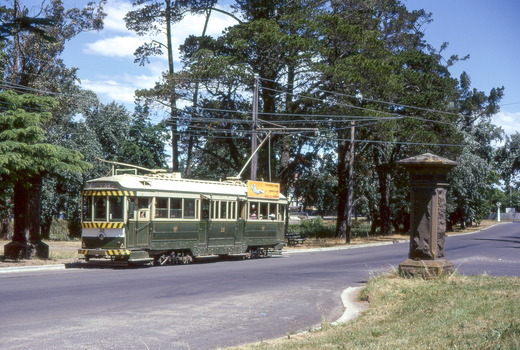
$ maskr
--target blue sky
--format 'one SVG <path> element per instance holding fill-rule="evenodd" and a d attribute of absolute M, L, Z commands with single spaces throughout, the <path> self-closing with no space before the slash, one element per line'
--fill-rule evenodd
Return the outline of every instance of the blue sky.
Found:
<path fill-rule="evenodd" d="M 470 54 L 470 60 L 459 62 L 449 70 L 457 78 L 463 70 L 471 76 L 472 86 L 487 93 L 494 87 L 505 86 L 505 97 L 501 104 L 501 112 L 492 120 L 496 124 L 502 126 L 508 134 L 520 131 L 520 66 L 518 62 L 520 55 L 519 35 L 520 31 L 520 0 L 404 0 L 405 5 L 410 9 L 423 9 L 433 14 L 434 21 L 423 28 L 428 42 L 438 49 L 443 42 L 449 42 L 445 57 L 457 54 L 461 57 Z M 146 38 L 139 37 L 126 30 L 122 17 L 131 9 L 129 2 L 122 0 L 110 0 L 106 8 L 109 15 L 105 23 L 105 29 L 98 33 L 84 33 L 66 44 L 63 57 L 66 65 L 78 67 L 83 88 L 94 90 L 104 103 L 114 101 L 125 104 L 132 110 L 134 89 L 151 88 L 166 68 L 166 58 L 153 58 L 152 63 L 143 67 L 133 63 L 133 52 Z M 176 45 L 181 44 L 188 34 L 201 34 L 203 18 L 189 17 L 174 29 L 174 41 Z M 215 12 L 208 28 L 210 35 L 218 36 L 225 27 L 234 24 L 233 20 Z M 65 5 L 81 7 L 87 1 L 81 0 L 67 0 Z"/>
<path fill-rule="evenodd" d="M 494 123 L 503 127 L 508 135 L 520 131 L 520 67 L 519 63 L 520 55 L 520 0 L 409 0 L 404 2 L 409 10 L 423 9 L 427 12 L 431 12 L 434 21 L 425 27 L 425 40 L 438 49 L 443 42 L 449 42 L 446 57 L 457 54 L 461 57 L 470 54 L 470 60 L 459 62 L 450 68 L 450 73 L 458 78 L 464 70 L 470 75 L 473 87 L 487 93 L 494 87 L 505 86 L 505 96 L 501 103 L 501 112 L 492 119 Z"/>

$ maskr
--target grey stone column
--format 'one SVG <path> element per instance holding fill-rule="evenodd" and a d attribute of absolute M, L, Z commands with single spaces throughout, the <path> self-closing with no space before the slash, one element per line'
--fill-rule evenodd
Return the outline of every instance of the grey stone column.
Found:
<path fill-rule="evenodd" d="M 409 275 L 414 275 L 418 274 L 430 277 L 453 271 L 454 266 L 446 260 L 444 246 L 446 227 L 446 209 L 447 175 L 449 171 L 460 163 L 431 154 L 427 153 L 399 161 L 398 164 L 406 168 L 410 175 L 410 187 L 411 191 L 410 208 L 410 248 L 407 260 L 399 265 L 399 272 Z"/>

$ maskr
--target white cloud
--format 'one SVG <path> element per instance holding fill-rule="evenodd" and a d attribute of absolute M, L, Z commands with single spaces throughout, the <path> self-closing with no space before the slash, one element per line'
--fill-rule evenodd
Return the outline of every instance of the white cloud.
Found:
<path fill-rule="evenodd" d="M 104 38 L 91 43 L 85 44 L 83 52 L 87 54 L 114 57 L 127 57 L 132 56 L 136 48 L 144 43 L 154 39 L 160 42 L 165 41 L 164 35 L 160 34 L 156 37 L 142 37 L 138 36 L 133 32 L 128 30 L 123 19 L 127 12 L 134 9 L 129 2 L 116 1 L 104 7 L 107 14 L 105 22 L 104 30 L 98 34 Z M 182 44 L 189 35 L 201 35 L 205 22 L 205 16 L 199 15 L 187 15 L 182 22 L 172 25 L 172 44 L 176 47 Z M 235 19 L 218 12 L 213 12 L 210 18 L 206 34 L 215 37 L 220 36 L 225 28 L 237 23 Z M 178 50 L 176 48 L 174 52 L 175 59 L 178 60 Z"/>
<path fill-rule="evenodd" d="M 510 135 L 520 131 L 520 126 L 519 122 L 520 118 L 520 112 L 515 113 L 505 112 L 500 112 L 494 116 L 493 115 L 492 122 L 496 125 L 501 126 L 507 135 Z"/>
<path fill-rule="evenodd" d="M 101 69 L 96 72 L 95 77 L 91 77 L 82 81 L 82 87 L 94 91 L 102 101 L 114 101 L 130 106 L 134 101 L 134 92 L 138 89 L 152 88 L 161 78 L 162 73 L 167 70 L 166 55 L 159 56 L 158 59 L 151 59 L 152 64 L 144 65 L 147 71 L 144 75 L 141 67 L 129 68 L 124 64 L 115 63 L 123 61 L 132 63 L 136 48 L 153 39 L 161 42 L 165 40 L 164 36 L 160 35 L 154 38 L 137 36 L 134 32 L 128 30 L 123 19 L 127 12 L 134 9 L 129 2 L 122 0 L 113 0 L 105 8 L 107 15 L 105 20 L 104 30 L 94 35 L 94 42 L 83 44 L 82 53 L 92 56 L 100 56 L 98 60 L 105 74 L 100 74 Z M 200 15 L 187 15 L 182 22 L 172 26 L 172 42 L 174 46 L 174 61 L 176 70 L 180 68 L 178 48 L 189 35 L 201 35 L 204 27 L 205 17 Z M 238 23 L 234 19 L 218 12 L 212 12 L 206 34 L 215 37 L 220 36 L 225 28 Z"/>
<path fill-rule="evenodd" d="M 106 31 L 121 32 L 128 32 L 126 25 L 123 18 L 129 11 L 136 9 L 128 2 L 122 1 L 115 0 L 117 1 L 110 2 L 105 8 L 105 12 L 108 14 L 104 21 L 104 28 Z"/>
<path fill-rule="evenodd" d="M 94 91 L 102 100 L 107 101 L 114 101 L 118 103 L 128 104 L 134 102 L 134 95 L 135 87 L 129 84 L 122 84 L 114 80 L 101 80 L 91 81 L 84 79 L 81 84 L 82 88 Z"/>
<path fill-rule="evenodd" d="M 115 37 L 99 40 L 93 43 L 89 43 L 85 45 L 87 47 L 83 49 L 83 53 L 94 55 L 98 55 L 112 57 L 132 57 L 137 47 L 143 44 L 146 41 L 142 38 L 131 36 L 115 36 Z"/>

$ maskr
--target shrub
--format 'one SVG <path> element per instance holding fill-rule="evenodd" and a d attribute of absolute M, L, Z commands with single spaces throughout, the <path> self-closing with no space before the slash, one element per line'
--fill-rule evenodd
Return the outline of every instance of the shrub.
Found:
<path fill-rule="evenodd" d="M 299 231 L 303 237 L 326 238 L 331 238 L 335 237 L 336 233 L 335 226 L 333 222 L 328 222 L 324 221 L 322 217 L 318 217 L 311 220 L 304 220 L 300 223 L 299 227 Z"/>

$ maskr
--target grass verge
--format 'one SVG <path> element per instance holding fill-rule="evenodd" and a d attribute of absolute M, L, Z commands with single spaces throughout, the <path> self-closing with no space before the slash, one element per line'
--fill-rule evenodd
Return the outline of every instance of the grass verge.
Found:
<path fill-rule="evenodd" d="M 4 260 L 4 245 L 11 241 L 0 240 L 0 268 L 5 267 L 19 266 L 36 265 L 41 265 L 57 263 L 67 263 L 77 261 L 78 257 L 78 250 L 81 246 L 81 241 L 58 241 L 48 240 L 43 242 L 49 245 L 49 259 L 44 260 L 40 259 L 26 260 Z"/>
<path fill-rule="evenodd" d="M 520 279 L 515 277 L 467 276 L 453 275 L 434 280 L 400 278 L 394 274 L 376 277 L 370 280 L 359 296 L 370 303 L 370 308 L 361 316 L 345 325 L 333 326 L 304 334 L 286 336 L 286 338 L 239 347 L 234 349 L 422 349 L 520 349 Z"/>
<path fill-rule="evenodd" d="M 291 225 L 290 229 L 294 232 L 302 232 L 306 238 L 306 241 L 302 244 L 287 246 L 283 249 L 291 250 L 296 249 L 321 248 L 326 247 L 338 247 L 347 245 L 344 238 L 328 237 L 321 236 L 319 235 L 309 236 L 307 231 L 301 230 L 299 225 Z M 353 229 L 350 245 L 355 245 L 373 243 L 385 243 L 405 240 L 409 239 L 409 233 L 400 233 L 387 236 L 379 235 L 368 235 L 364 228 L 367 224 L 363 220 L 359 220 L 359 228 Z M 480 224 L 468 227 L 463 230 L 459 227 L 454 227 L 452 231 L 445 232 L 449 237 L 449 235 L 475 232 L 497 224 L 496 220 L 483 220 Z M 333 222 L 325 222 L 325 225 L 332 226 L 336 223 Z M 309 228 L 312 225 L 308 224 Z M 355 231 L 356 229 L 361 231 Z M 365 233 L 360 233 L 362 231 Z"/>

